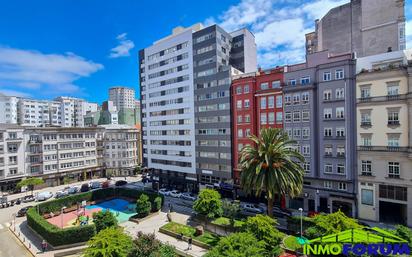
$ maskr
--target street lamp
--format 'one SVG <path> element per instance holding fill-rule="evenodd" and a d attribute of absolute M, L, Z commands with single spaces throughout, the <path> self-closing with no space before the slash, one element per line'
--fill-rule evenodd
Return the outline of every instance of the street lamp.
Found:
<path fill-rule="evenodd" d="M 15 212 L 13 215 L 12 213 L 13 219 L 14 232 L 16 229 L 16 218 L 17 214 Z"/>
<path fill-rule="evenodd" d="M 63 213 L 64 209 L 68 208 L 65 206 L 64 205 L 61 209 L 61 228 L 63 228 L 63 220 L 64 222 L 63 218 L 64 212 Z"/>
<path fill-rule="evenodd" d="M 300 236 L 302 239 L 303 235 L 303 231 L 302 233 L 303 227 L 303 209 L 301 208 L 298 209 L 300 213 Z"/>

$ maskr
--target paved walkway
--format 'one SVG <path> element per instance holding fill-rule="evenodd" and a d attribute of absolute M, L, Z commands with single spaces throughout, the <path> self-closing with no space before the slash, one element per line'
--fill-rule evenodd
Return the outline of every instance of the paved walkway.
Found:
<path fill-rule="evenodd" d="M 199 257 L 204 255 L 208 251 L 198 246 L 192 245 L 192 250 L 187 250 L 187 242 L 172 237 L 159 232 L 159 228 L 167 223 L 168 223 L 167 217 L 165 212 L 161 212 L 160 214 L 156 216 L 142 222 L 138 224 L 128 221 L 121 224 L 125 229 L 131 236 L 136 237 L 138 232 L 141 231 L 144 233 L 155 233 L 156 238 L 162 242 L 167 243 L 174 246 L 179 250 L 188 254 L 192 256 Z M 188 217 L 187 215 L 172 213 L 172 220 L 181 223 L 185 223 Z"/>

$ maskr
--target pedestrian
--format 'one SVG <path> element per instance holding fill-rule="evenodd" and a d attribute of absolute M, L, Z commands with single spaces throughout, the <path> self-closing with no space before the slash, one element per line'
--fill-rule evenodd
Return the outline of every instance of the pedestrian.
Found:
<path fill-rule="evenodd" d="M 180 233 L 180 240 L 183 240 L 183 233 Z"/>
<path fill-rule="evenodd" d="M 190 236 L 188 240 L 188 250 L 192 250 L 192 237 Z"/>
<path fill-rule="evenodd" d="M 44 253 L 47 249 L 47 243 L 44 239 L 41 244 L 42 252 Z"/>

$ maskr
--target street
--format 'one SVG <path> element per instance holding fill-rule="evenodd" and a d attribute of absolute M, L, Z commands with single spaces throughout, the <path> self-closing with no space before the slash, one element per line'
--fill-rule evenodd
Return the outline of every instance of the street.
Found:
<path fill-rule="evenodd" d="M 28 257 L 32 255 L 26 250 L 26 249 L 16 238 L 9 230 L 7 227 L 2 227 L 0 230 L 0 256 L 3 257 Z"/>

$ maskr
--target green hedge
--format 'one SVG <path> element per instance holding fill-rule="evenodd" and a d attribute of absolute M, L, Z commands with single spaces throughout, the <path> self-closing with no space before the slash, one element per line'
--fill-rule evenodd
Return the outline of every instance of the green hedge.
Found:
<path fill-rule="evenodd" d="M 163 196 L 156 193 L 139 191 L 138 190 L 123 188 L 107 188 L 94 191 L 73 195 L 50 201 L 39 204 L 39 205 L 29 209 L 27 213 L 27 222 L 29 226 L 53 246 L 57 246 L 88 241 L 92 237 L 96 234 L 95 224 L 90 225 L 67 228 L 62 229 L 56 226 L 51 224 L 41 216 L 42 214 L 59 211 L 63 206 L 70 207 L 84 201 L 88 201 L 103 200 L 112 197 L 124 197 L 137 199 L 140 195 L 145 194 L 149 197 L 150 202 L 154 204 L 157 197 L 161 198 L 162 205 L 164 201 Z"/>
<path fill-rule="evenodd" d="M 296 233 L 300 232 L 300 223 L 301 221 L 300 216 L 293 216 L 288 218 L 287 226 L 288 230 L 292 231 Z M 302 221 L 303 230 L 305 230 L 310 227 L 312 227 L 315 223 L 312 218 L 308 217 L 301 217 L 303 218 Z"/>

